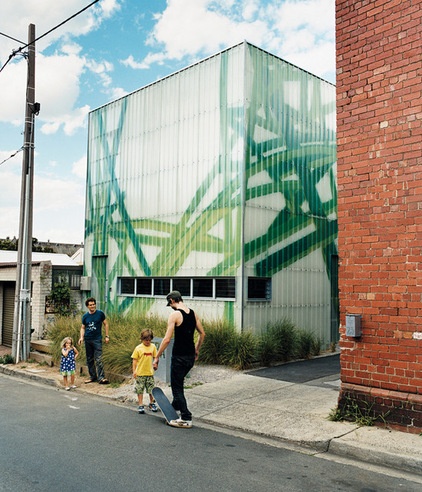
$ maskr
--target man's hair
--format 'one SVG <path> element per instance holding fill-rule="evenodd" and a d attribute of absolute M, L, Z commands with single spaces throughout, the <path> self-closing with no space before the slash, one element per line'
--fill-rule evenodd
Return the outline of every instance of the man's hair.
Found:
<path fill-rule="evenodd" d="M 180 292 L 176 290 L 173 290 L 175 291 L 171 291 L 166 297 L 167 301 L 167 306 L 171 305 L 170 304 L 170 300 L 172 300 L 177 303 L 182 302 L 183 302 L 183 300 Z"/>
<path fill-rule="evenodd" d="M 89 306 L 87 305 L 91 302 L 94 302 L 96 305 L 96 299 L 92 297 L 91 297 L 87 299 L 86 298 L 85 305 L 87 307 Z"/>

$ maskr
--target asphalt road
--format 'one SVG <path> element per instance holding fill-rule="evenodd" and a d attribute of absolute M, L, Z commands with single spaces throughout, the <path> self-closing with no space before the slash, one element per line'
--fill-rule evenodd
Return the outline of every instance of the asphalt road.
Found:
<path fill-rule="evenodd" d="M 407 477 L 397 477 L 367 470 L 362 466 L 336 463 L 331 461 L 197 426 L 191 429 L 176 429 L 166 426 L 160 414 L 138 415 L 134 408 L 89 395 L 63 391 L 49 386 L 0 374 L 0 492 L 99 491 L 106 492 L 125 490 L 202 492 L 217 491 L 271 492 L 275 490 L 292 492 L 323 491 L 395 492 L 402 489 L 407 492 L 420 491 L 420 485 Z"/>

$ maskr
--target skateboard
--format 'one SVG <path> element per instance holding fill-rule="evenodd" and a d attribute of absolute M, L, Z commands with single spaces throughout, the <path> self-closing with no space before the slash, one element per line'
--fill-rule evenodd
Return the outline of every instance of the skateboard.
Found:
<path fill-rule="evenodd" d="M 152 393 L 158 405 L 166 420 L 167 424 L 169 424 L 171 420 L 175 420 L 179 418 L 179 416 L 174 408 L 164 393 L 162 389 L 158 387 L 153 387 Z"/>

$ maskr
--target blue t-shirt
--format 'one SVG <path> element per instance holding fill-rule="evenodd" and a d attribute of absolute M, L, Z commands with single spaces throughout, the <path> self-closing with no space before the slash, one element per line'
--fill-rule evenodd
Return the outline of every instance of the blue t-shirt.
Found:
<path fill-rule="evenodd" d="M 88 312 L 83 315 L 82 319 L 82 323 L 85 327 L 85 337 L 84 335 L 85 340 L 98 340 L 102 338 L 102 326 L 103 322 L 106 318 L 105 314 L 100 310 L 96 310 L 92 315 Z"/>

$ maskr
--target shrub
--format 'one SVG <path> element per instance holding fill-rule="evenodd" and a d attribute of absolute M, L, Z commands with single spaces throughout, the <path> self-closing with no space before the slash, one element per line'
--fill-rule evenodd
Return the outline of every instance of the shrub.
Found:
<path fill-rule="evenodd" d="M 248 332 L 240 333 L 228 322 L 219 320 L 214 322 L 204 322 L 204 328 L 206 336 L 199 355 L 199 363 L 225 365 L 238 369 L 244 369 L 250 366 L 256 359 L 256 339 L 252 333 Z"/>
<path fill-rule="evenodd" d="M 61 356 L 61 342 L 66 337 L 71 337 L 80 354 L 77 361 L 81 360 L 85 355 L 83 347 L 77 345 L 80 335 L 81 320 L 80 316 L 55 316 L 54 322 L 49 325 L 46 332 L 47 337 L 51 342 L 51 354 L 54 362 L 56 363 L 60 362 Z"/>
<path fill-rule="evenodd" d="M 157 316 L 130 316 L 125 318 L 114 315 L 109 318 L 110 328 L 110 344 L 103 344 L 103 360 L 105 368 L 110 371 L 117 374 L 132 374 L 132 362 L 131 355 L 135 347 L 140 344 L 140 333 L 144 328 L 148 328 L 152 330 L 155 337 L 163 337 L 166 330 L 166 322 Z"/>
<path fill-rule="evenodd" d="M 270 366 L 279 360 L 278 354 L 278 350 L 272 335 L 268 330 L 259 336 L 257 346 L 257 359 L 260 365 L 265 366 Z"/>
<path fill-rule="evenodd" d="M 286 319 L 281 320 L 281 321 L 270 324 L 267 332 L 273 337 L 276 348 L 276 353 L 278 360 L 285 361 L 290 360 L 293 356 L 297 340 L 297 330 L 295 325 L 290 321 Z"/>
<path fill-rule="evenodd" d="M 0 357 L 0 364 L 13 364 L 14 362 L 14 361 L 13 357 L 9 354 L 5 354 L 4 356 Z"/>
<path fill-rule="evenodd" d="M 222 361 L 223 364 L 230 366 L 236 369 L 241 370 L 249 368 L 256 359 L 256 349 L 257 341 L 251 332 L 241 332 L 243 333 L 234 332 L 233 337 L 224 345 Z"/>
<path fill-rule="evenodd" d="M 204 322 L 203 325 L 206 335 L 206 336 L 201 348 L 198 361 L 205 364 L 223 364 L 223 349 L 227 344 L 231 343 L 231 341 L 235 336 L 235 328 L 227 322 L 219 320 L 214 322 Z"/>
<path fill-rule="evenodd" d="M 153 330 L 155 336 L 160 337 L 164 336 L 166 328 L 166 322 L 162 319 L 156 316 L 129 317 L 124 317 L 116 315 L 112 315 L 107 317 L 110 327 L 110 344 L 103 344 L 103 358 L 105 370 L 121 374 L 131 373 L 132 362 L 131 357 L 133 350 L 140 342 L 140 333 L 143 328 L 149 328 Z M 51 349 L 52 356 L 55 363 L 59 363 L 61 356 L 61 342 L 67 335 L 71 337 L 76 345 L 80 336 L 81 316 L 65 317 L 57 316 L 54 322 L 47 329 L 47 338 L 52 342 Z M 85 364 L 86 356 L 83 344 L 77 347 L 80 354 L 77 360 L 82 364 Z"/>
<path fill-rule="evenodd" d="M 277 362 L 283 362 L 296 358 L 307 358 L 320 353 L 321 341 L 311 333 L 300 330 L 289 320 L 284 319 L 277 322 L 268 324 L 266 329 L 259 337 L 249 332 L 238 332 L 232 324 L 223 320 L 203 322 L 206 336 L 199 355 L 199 363 L 209 364 L 227 365 L 237 369 L 246 369 L 257 361 L 265 367 Z M 140 342 L 140 333 L 142 329 L 148 328 L 153 330 L 155 337 L 163 338 L 167 325 L 166 320 L 156 316 L 133 316 L 111 315 L 108 319 L 110 326 L 110 344 L 103 344 L 103 362 L 106 370 L 118 374 L 132 374 L 132 364 L 131 355 L 134 349 Z M 63 317 L 56 317 L 55 322 L 50 325 L 47 331 L 47 336 L 52 342 L 52 355 L 55 363 L 60 362 L 61 350 L 61 342 L 65 336 L 71 336 L 76 344 L 80 336 L 81 316 Z M 85 364 L 85 351 L 83 345 L 78 347 L 80 354 L 78 360 L 81 364 Z"/>
<path fill-rule="evenodd" d="M 320 352 L 321 341 L 312 333 L 304 330 L 297 330 L 297 341 L 295 354 L 296 358 L 303 359 L 307 359 L 319 354 Z"/>

